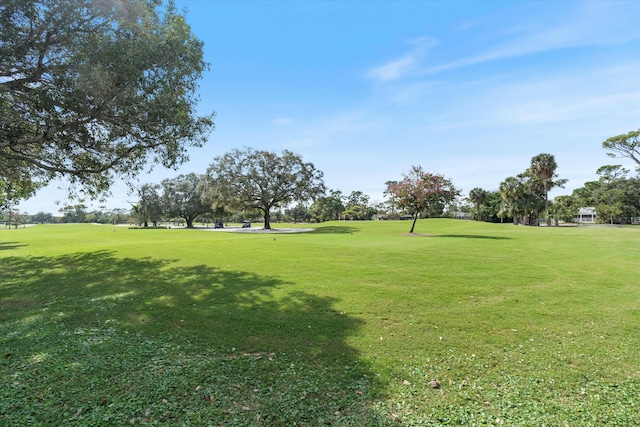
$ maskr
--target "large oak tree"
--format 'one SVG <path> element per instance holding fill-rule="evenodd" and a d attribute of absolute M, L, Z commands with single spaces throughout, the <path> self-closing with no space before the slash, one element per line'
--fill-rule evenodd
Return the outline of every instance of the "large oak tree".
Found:
<path fill-rule="evenodd" d="M 194 228 L 193 221 L 200 215 L 211 212 L 211 205 L 205 202 L 201 192 L 202 182 L 206 177 L 192 173 L 184 175 L 180 175 L 172 179 L 166 179 L 161 182 L 162 193 L 160 200 L 163 211 L 168 217 L 179 217 L 185 220 L 188 228 Z"/>
<path fill-rule="evenodd" d="M 183 16 L 171 4 L 163 6 L 160 0 L 75 0 L 3 0 L 0 5 L 0 150 L 0 202 L 27 197 L 39 187 L 57 177 L 65 176 L 73 187 L 90 196 L 106 194 L 115 177 L 129 178 L 155 164 L 174 168 L 186 160 L 186 147 L 203 145 L 213 126 L 213 114 L 199 117 L 195 109 L 197 83 L 208 66 L 203 59 L 202 42 L 193 35 Z"/>
<path fill-rule="evenodd" d="M 147 226 L 149 221 L 151 221 L 155 227 L 158 221 L 160 220 L 164 212 L 164 208 L 161 196 L 159 191 L 162 187 L 156 184 L 143 184 L 138 190 L 138 203 L 131 208 L 139 222 Z"/>
<path fill-rule="evenodd" d="M 325 187 L 322 179 L 323 173 L 316 169 L 312 163 L 304 162 L 300 156 L 288 150 L 284 150 L 281 155 L 273 152 L 256 150 L 249 148 L 243 150 L 235 149 L 224 155 L 216 157 L 208 169 L 208 188 L 226 205 L 233 208 L 256 210 L 261 211 L 264 216 L 264 229 L 270 229 L 271 209 L 285 206 L 294 201 L 304 202 L 325 193 Z"/>

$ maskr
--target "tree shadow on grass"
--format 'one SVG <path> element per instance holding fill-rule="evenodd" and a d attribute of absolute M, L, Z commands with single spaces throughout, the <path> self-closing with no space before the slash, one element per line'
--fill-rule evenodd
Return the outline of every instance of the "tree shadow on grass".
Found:
<path fill-rule="evenodd" d="M 500 236 L 481 235 L 459 234 L 433 234 L 411 233 L 406 233 L 405 236 L 419 237 L 442 238 L 452 238 L 475 239 L 498 240 L 509 240 L 513 238 Z"/>
<path fill-rule="evenodd" d="M 315 234 L 352 234 L 356 232 L 360 231 L 360 228 L 352 226 L 321 226 L 316 228 L 313 232 Z"/>
<path fill-rule="evenodd" d="M 15 249 L 26 246 L 26 245 L 21 243 L 15 242 L 4 242 L 0 241 L 0 250 L 4 250 Z"/>
<path fill-rule="evenodd" d="M 501 236 L 482 235 L 464 234 L 437 234 L 432 237 L 456 238 L 475 239 L 498 240 L 510 240 L 513 238 Z"/>
<path fill-rule="evenodd" d="M 11 424 L 28 418 L 37 423 L 70 424 L 118 424 L 194 422 L 198 424 L 273 425 L 321 425 L 325 424 L 386 425 L 368 403 L 381 387 L 345 339 L 358 331 L 361 321 L 333 309 L 336 299 L 285 290 L 291 284 L 276 278 L 240 271 L 228 271 L 205 265 L 175 266 L 173 260 L 121 258 L 109 250 L 50 257 L 4 257 L 0 288 L 0 337 L 2 382 L 13 386 L 0 391 L 0 416 Z"/>

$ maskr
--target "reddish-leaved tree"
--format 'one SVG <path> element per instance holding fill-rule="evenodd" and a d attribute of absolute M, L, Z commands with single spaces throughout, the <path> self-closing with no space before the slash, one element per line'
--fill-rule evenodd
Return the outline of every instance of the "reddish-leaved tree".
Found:
<path fill-rule="evenodd" d="M 413 220 L 410 233 L 414 233 L 414 228 L 419 214 L 437 205 L 443 206 L 448 203 L 452 202 L 459 193 L 451 181 L 440 175 L 423 171 L 422 166 L 412 166 L 411 171 L 403 176 L 402 181 L 392 181 L 387 183 L 387 188 L 386 192 L 389 196 L 392 204 L 399 209 L 411 214 Z"/>

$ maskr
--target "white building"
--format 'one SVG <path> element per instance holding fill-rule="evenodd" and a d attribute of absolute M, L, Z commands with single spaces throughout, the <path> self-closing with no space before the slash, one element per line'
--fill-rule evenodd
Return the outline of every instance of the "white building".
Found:
<path fill-rule="evenodd" d="M 578 209 L 578 213 L 574 217 L 574 222 L 579 223 L 596 223 L 596 209 L 593 207 L 584 207 Z"/>

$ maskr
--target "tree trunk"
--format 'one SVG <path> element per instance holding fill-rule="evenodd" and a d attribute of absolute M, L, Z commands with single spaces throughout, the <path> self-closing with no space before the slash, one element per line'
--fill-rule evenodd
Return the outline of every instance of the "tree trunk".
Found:
<path fill-rule="evenodd" d="M 193 226 L 193 222 L 194 218 L 188 217 L 184 216 L 186 217 L 182 217 L 186 220 L 187 228 L 194 228 Z"/>
<path fill-rule="evenodd" d="M 270 222 L 270 213 L 269 209 L 266 209 L 264 212 L 264 229 L 271 229 Z"/>
<path fill-rule="evenodd" d="M 546 222 L 548 228 L 550 225 L 549 206 L 548 192 L 547 185 L 547 181 L 545 180 L 544 179 L 543 184 L 545 195 L 545 210 Z"/>
<path fill-rule="evenodd" d="M 414 232 L 414 228 L 418 217 L 418 213 L 416 212 L 413 216 L 413 222 L 409 233 L 413 233 Z"/>

